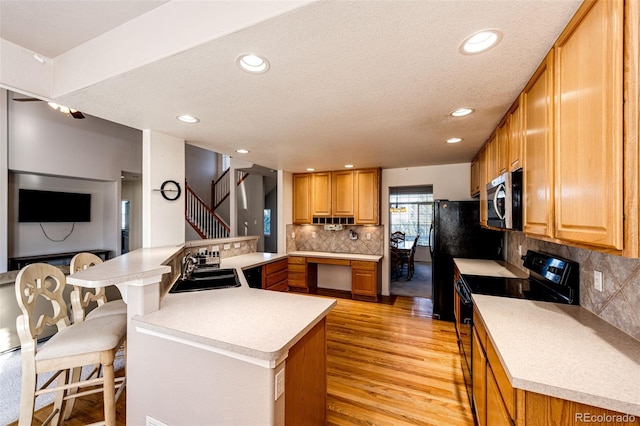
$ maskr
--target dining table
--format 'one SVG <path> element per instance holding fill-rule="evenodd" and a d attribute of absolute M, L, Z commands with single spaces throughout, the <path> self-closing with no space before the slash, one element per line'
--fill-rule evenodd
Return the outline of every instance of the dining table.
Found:
<path fill-rule="evenodd" d="M 407 265 L 407 280 L 411 279 L 413 275 L 413 266 L 412 268 L 413 261 L 412 256 L 413 258 L 413 247 L 415 243 L 415 240 L 401 240 L 397 242 L 397 248 L 400 258 L 404 260 Z"/>

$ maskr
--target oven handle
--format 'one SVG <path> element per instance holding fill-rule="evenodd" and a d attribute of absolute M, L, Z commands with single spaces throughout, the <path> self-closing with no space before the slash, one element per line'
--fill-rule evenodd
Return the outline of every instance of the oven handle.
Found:
<path fill-rule="evenodd" d="M 501 214 L 500 210 L 498 208 L 498 204 L 497 199 L 501 189 L 506 193 L 506 188 L 504 184 L 500 184 L 496 189 L 494 194 L 493 201 L 494 210 L 500 220 L 504 220 L 506 216 L 506 210 L 504 214 Z"/>
<path fill-rule="evenodd" d="M 457 293 L 460 297 L 462 302 L 465 306 L 472 306 L 472 301 L 469 295 L 464 292 L 461 287 L 463 286 L 462 281 L 461 279 L 460 279 L 456 281 L 455 285 L 455 289 Z"/>

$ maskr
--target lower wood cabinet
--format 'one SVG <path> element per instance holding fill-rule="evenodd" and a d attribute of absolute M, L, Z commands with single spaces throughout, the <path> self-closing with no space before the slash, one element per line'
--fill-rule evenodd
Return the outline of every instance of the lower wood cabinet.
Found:
<path fill-rule="evenodd" d="M 355 299 L 378 301 L 378 291 L 379 263 L 377 262 L 359 261 L 351 261 L 352 281 L 352 297 Z"/>
<path fill-rule="evenodd" d="M 289 256 L 288 261 L 288 286 L 291 291 L 308 293 L 316 291 L 317 287 L 317 264 L 308 263 L 306 257 L 296 256 Z"/>
<path fill-rule="evenodd" d="M 289 291 L 288 280 L 288 259 L 283 259 L 264 265 L 262 271 L 262 288 L 264 289 L 276 291 Z"/>
<path fill-rule="evenodd" d="M 487 360 L 485 352 L 482 346 L 476 329 L 474 327 L 473 334 L 473 344 L 472 349 L 473 353 L 472 362 L 472 377 L 473 399 L 474 407 L 478 426 L 487 426 Z"/>
<path fill-rule="evenodd" d="M 502 396 L 498 385 L 494 375 L 491 369 L 487 367 L 486 388 L 486 424 L 493 426 L 512 426 L 514 423 L 502 399 Z"/>

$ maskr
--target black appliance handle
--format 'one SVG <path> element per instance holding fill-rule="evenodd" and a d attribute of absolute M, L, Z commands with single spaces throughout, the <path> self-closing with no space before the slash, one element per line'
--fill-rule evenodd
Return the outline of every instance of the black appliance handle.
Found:
<path fill-rule="evenodd" d="M 435 237 L 434 232 L 433 221 L 430 225 L 430 227 L 428 235 L 428 241 L 430 254 L 433 259 L 434 249 L 433 245 L 435 242 Z M 433 241 L 432 243 L 432 235 L 434 236 Z"/>
<path fill-rule="evenodd" d="M 459 295 L 462 302 L 465 306 L 472 306 L 472 301 L 470 295 L 465 291 L 461 288 L 464 286 L 461 279 L 460 279 L 455 282 L 455 290 L 458 295 Z"/>

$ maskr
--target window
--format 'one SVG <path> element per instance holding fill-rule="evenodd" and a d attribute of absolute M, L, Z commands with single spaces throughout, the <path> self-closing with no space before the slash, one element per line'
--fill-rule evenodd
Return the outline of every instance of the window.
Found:
<path fill-rule="evenodd" d="M 222 172 L 223 172 L 230 168 L 230 163 L 231 157 L 228 155 L 222 154 L 221 157 L 221 164 Z"/>
<path fill-rule="evenodd" d="M 428 246 L 428 232 L 432 221 L 433 209 L 433 195 L 431 186 L 423 186 L 421 187 L 408 187 L 390 188 L 390 196 L 389 200 L 390 210 L 390 233 L 397 231 L 405 232 L 405 240 L 412 240 L 419 234 L 418 246 Z"/>
<path fill-rule="evenodd" d="M 270 236 L 271 222 L 271 209 L 264 209 L 263 224 L 263 231 L 265 236 Z"/>

